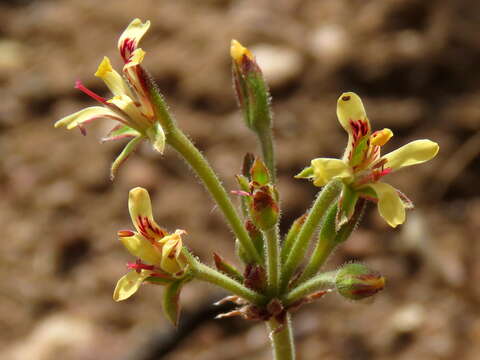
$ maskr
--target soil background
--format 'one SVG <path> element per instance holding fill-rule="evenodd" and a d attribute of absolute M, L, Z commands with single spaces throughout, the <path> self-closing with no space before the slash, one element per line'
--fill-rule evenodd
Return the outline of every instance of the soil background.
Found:
<path fill-rule="evenodd" d="M 173 329 L 160 314 L 161 287 L 144 286 L 133 299 L 115 304 L 111 297 L 116 280 L 125 273 L 125 263 L 132 260 L 115 237 L 116 230 L 131 227 L 127 209 L 127 192 L 136 185 L 150 189 L 157 221 L 169 229 L 188 229 L 187 244 L 206 262 L 211 264 L 213 250 L 234 262 L 234 241 L 218 210 L 185 165 L 170 148 L 161 157 L 146 144 L 121 169 L 113 185 L 108 177 L 110 163 L 124 144 L 98 142 L 112 124 L 95 123 L 88 127 L 88 135 L 52 128 L 55 120 L 94 103 L 72 86 L 78 78 L 97 93 L 107 96 L 106 87 L 92 75 L 104 55 L 108 55 L 117 68 L 121 65 L 115 43 L 126 25 L 136 16 L 153 23 L 141 46 L 147 53 L 144 64 L 158 82 L 178 122 L 210 160 L 229 190 L 237 188 L 233 180 L 247 151 L 258 151 L 254 137 L 244 126 L 232 91 L 229 43 L 234 37 L 254 51 L 271 86 L 282 204 L 282 231 L 308 208 L 318 189 L 292 177 L 314 157 L 341 155 L 346 138 L 335 117 L 336 98 L 345 90 L 361 94 L 374 128 L 390 127 L 395 134 L 386 151 L 419 137 L 439 141 L 442 150 L 433 162 L 389 176 L 389 180 L 412 198 L 417 208 L 408 213 L 406 224 L 394 230 L 385 225 L 371 205 L 359 230 L 332 256 L 325 269 L 332 269 L 355 258 L 387 276 L 387 288 L 370 303 L 345 302 L 335 293 L 301 309 L 294 317 L 299 356 L 303 360 L 480 359 L 480 199 L 479 182 L 480 160 L 480 3 L 475 0 L 249 0 L 159 1 L 70 0 L 0 1 L 0 226 L 2 234 L 0 260 L 0 352 L 3 359 L 23 360 L 154 359 L 271 359 L 263 324 L 236 320 L 212 320 L 219 311 L 210 304 L 224 295 L 215 288 L 195 281 L 182 293 L 183 313 L 179 330 Z"/>

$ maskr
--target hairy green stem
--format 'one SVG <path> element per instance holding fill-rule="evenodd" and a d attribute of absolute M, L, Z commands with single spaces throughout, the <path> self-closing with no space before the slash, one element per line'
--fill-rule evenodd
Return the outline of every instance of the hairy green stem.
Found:
<path fill-rule="evenodd" d="M 291 321 L 291 317 L 289 313 L 287 313 L 285 321 L 282 325 L 276 320 L 274 318 L 270 319 L 267 323 L 267 328 L 269 332 L 269 337 L 271 344 L 275 360 L 295 360 L 296 356 L 295 353 L 295 347 L 292 326 Z M 278 329 L 280 325 L 282 328 Z M 281 331 L 274 331 L 279 330 Z"/>
<path fill-rule="evenodd" d="M 335 279 L 337 272 L 336 270 L 320 274 L 301 284 L 289 292 L 283 299 L 283 303 L 287 306 L 292 304 L 304 297 L 308 295 L 313 293 L 318 290 L 327 288 L 331 288 L 335 286 Z"/>
<path fill-rule="evenodd" d="M 268 281 L 269 293 L 272 295 L 276 295 L 278 291 L 280 275 L 280 265 L 279 260 L 280 258 L 278 230 L 276 226 L 263 232 L 266 242 L 267 260 L 267 269 Z"/>
<path fill-rule="evenodd" d="M 214 284 L 230 292 L 241 297 L 250 302 L 261 305 L 266 302 L 266 298 L 262 295 L 246 287 L 237 281 L 200 262 L 184 248 L 183 254 L 186 256 L 187 260 L 191 267 L 191 274 L 197 279 Z"/>
<path fill-rule="evenodd" d="M 347 240 L 352 233 L 356 228 L 361 220 L 367 203 L 367 201 L 363 199 L 358 200 L 354 214 L 350 220 L 337 232 L 335 229 L 335 219 L 337 211 L 337 205 L 335 204 L 329 209 L 322 226 L 317 244 L 307 265 L 304 270 L 302 276 L 298 279 L 296 283 L 300 283 L 315 275 L 321 268 L 337 245 Z"/>
<path fill-rule="evenodd" d="M 177 128 L 172 125 L 167 134 L 167 141 L 175 150 L 179 152 L 196 173 L 212 196 L 218 205 L 244 249 L 249 255 L 259 263 L 261 263 L 261 257 L 254 245 L 227 193 L 213 170 L 207 161 L 200 152 L 184 134 Z"/>
<path fill-rule="evenodd" d="M 315 230 L 320 222 L 326 211 L 337 198 L 340 193 L 342 187 L 340 181 L 335 180 L 328 183 L 319 193 L 312 207 L 309 212 L 307 217 L 293 246 L 285 264 L 283 266 L 283 270 L 281 282 L 281 290 L 285 290 L 293 273 L 303 258 L 308 247 L 310 239 Z"/>
<path fill-rule="evenodd" d="M 267 130 L 261 131 L 257 131 L 257 136 L 258 136 L 262 151 L 264 161 L 270 173 L 272 185 L 276 183 L 276 169 L 274 148 L 273 135 L 272 129 L 268 128 Z"/>

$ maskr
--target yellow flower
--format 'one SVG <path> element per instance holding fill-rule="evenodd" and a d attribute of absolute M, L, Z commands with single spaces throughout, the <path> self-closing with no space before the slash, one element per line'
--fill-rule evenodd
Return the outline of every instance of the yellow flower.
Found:
<path fill-rule="evenodd" d="M 318 158 L 311 161 L 311 166 L 306 168 L 296 177 L 313 179 L 314 185 L 323 186 L 333 179 L 341 179 L 344 184 L 339 207 L 338 226 L 346 222 L 352 216 L 355 203 L 359 196 L 377 202 L 379 213 L 391 227 L 395 227 L 405 221 L 405 209 L 411 206 L 411 202 L 401 193 L 389 184 L 378 181 L 384 176 L 401 168 L 418 164 L 425 162 L 435 157 L 439 149 L 438 143 L 425 139 L 413 141 L 381 157 L 381 147 L 385 145 L 394 134 L 390 129 L 384 129 L 372 133 L 369 121 L 362 102 L 359 96 L 352 92 L 341 94 L 337 102 L 337 116 L 340 123 L 348 134 L 348 144 L 342 159 Z"/>
<path fill-rule="evenodd" d="M 177 230 L 172 234 L 168 234 L 166 230 L 159 227 L 153 218 L 150 198 L 148 193 L 145 189 L 138 187 L 131 190 L 129 194 L 129 211 L 136 231 L 124 230 L 118 232 L 119 239 L 128 251 L 139 260 L 134 263 L 127 264 L 130 271 L 117 282 L 113 297 L 115 301 L 122 301 L 133 295 L 144 281 L 149 281 L 153 283 L 167 284 L 180 278 L 186 274 L 187 264 L 182 252 L 182 235 L 187 233 L 183 230 Z"/>
<path fill-rule="evenodd" d="M 124 62 L 123 71 L 123 77 L 111 67 L 111 63 L 108 57 L 104 57 L 97 70 L 95 76 L 102 79 L 113 95 L 111 99 L 106 99 L 88 89 L 78 80 L 75 87 L 102 104 L 104 106 L 95 106 L 84 109 L 63 118 L 55 123 L 55 127 L 65 127 L 69 130 L 78 127 L 85 135 L 84 125 L 94 120 L 101 119 L 112 119 L 120 122 L 102 141 L 108 141 L 129 138 L 129 142 L 121 153 L 113 163 L 111 169 L 111 177 L 113 178 L 118 168 L 138 146 L 142 140 L 148 139 L 156 150 L 163 154 L 165 144 L 165 134 L 155 115 L 154 108 L 150 97 L 149 78 L 145 71 L 141 66 L 145 53 L 138 45 L 141 39 L 150 27 L 150 21 L 143 23 L 138 19 L 134 19 L 120 37 L 118 45 L 120 54 Z"/>

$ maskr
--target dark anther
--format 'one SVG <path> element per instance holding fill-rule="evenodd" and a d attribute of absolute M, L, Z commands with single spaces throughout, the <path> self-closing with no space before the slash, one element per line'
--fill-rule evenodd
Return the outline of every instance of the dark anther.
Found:
<path fill-rule="evenodd" d="M 343 96 L 342 99 L 343 101 L 347 101 L 350 100 L 351 97 L 349 96 Z"/>

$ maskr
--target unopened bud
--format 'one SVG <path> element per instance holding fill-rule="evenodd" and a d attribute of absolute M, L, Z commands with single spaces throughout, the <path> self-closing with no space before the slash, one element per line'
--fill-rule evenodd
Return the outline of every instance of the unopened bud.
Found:
<path fill-rule="evenodd" d="M 338 273 L 335 280 L 337 291 L 345 298 L 353 300 L 360 300 L 374 295 L 385 287 L 385 278 L 379 273 L 369 269 L 364 265 L 356 263 L 352 263 L 344 266 Z"/>
<path fill-rule="evenodd" d="M 249 128 L 258 133 L 263 132 L 271 127 L 270 98 L 269 92 L 261 71 L 253 55 L 248 49 L 244 47 L 236 40 L 232 40 L 230 50 L 230 54 L 233 61 L 233 67 L 232 69 L 234 85 L 239 105 L 242 108 L 246 124 Z"/>
<path fill-rule="evenodd" d="M 277 222 L 279 213 L 279 208 L 277 203 L 273 196 L 271 191 L 269 191 L 269 187 L 265 187 L 254 192 L 252 200 L 250 204 L 250 214 L 254 223 L 260 230 L 265 231 L 270 229 L 275 226 Z"/>

